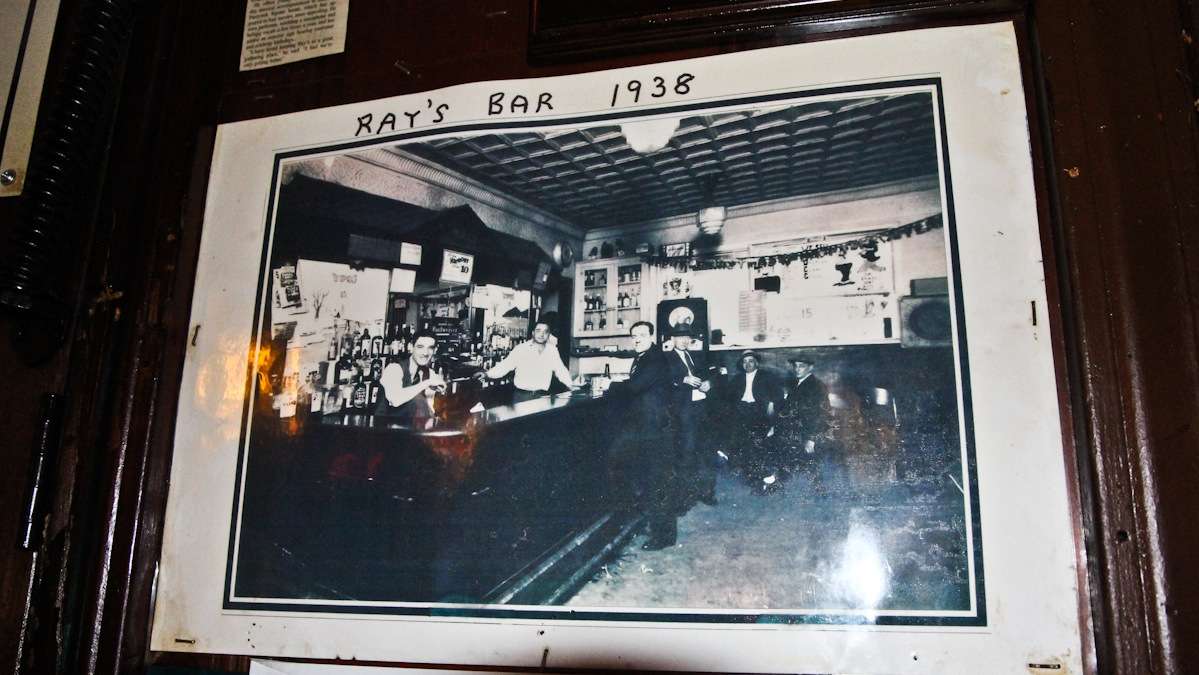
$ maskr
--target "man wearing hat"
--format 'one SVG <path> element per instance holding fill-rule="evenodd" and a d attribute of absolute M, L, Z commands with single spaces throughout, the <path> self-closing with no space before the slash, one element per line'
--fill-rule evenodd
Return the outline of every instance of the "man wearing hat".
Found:
<path fill-rule="evenodd" d="M 736 462 L 740 465 L 746 480 L 757 481 L 768 477 L 766 451 L 765 445 L 768 437 L 773 435 L 773 423 L 777 406 L 782 397 L 782 387 L 779 381 L 768 371 L 759 368 L 760 362 L 759 355 L 752 350 L 746 350 L 741 353 L 738 363 L 739 371 L 730 382 L 726 393 L 733 403 L 735 420 L 734 424 L 733 449 L 737 455 Z"/>
<path fill-rule="evenodd" d="M 815 363 L 809 358 L 800 356 L 790 360 L 791 372 L 784 390 L 785 400 L 780 406 L 777 429 L 784 455 L 779 459 L 792 470 L 806 464 L 816 470 L 816 480 L 828 480 L 833 474 L 829 431 L 832 412 L 826 385 L 813 375 Z"/>
<path fill-rule="evenodd" d="M 694 330 L 690 324 L 680 323 L 671 329 L 672 353 L 667 355 L 671 371 L 671 381 L 674 392 L 673 401 L 678 428 L 677 435 L 681 489 L 686 493 L 682 501 L 684 509 L 696 500 L 709 505 L 716 505 L 715 484 L 715 468 L 712 454 L 706 442 L 707 412 L 707 399 L 712 388 L 707 361 L 702 351 L 691 349 Z"/>

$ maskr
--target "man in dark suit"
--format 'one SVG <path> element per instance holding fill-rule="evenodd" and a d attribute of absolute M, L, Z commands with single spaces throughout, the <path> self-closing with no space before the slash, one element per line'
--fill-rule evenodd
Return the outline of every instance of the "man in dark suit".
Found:
<path fill-rule="evenodd" d="M 671 372 L 672 398 L 677 426 L 677 440 L 680 465 L 679 469 L 680 479 L 686 493 L 684 509 L 697 500 L 709 505 L 716 505 L 714 455 L 706 441 L 709 436 L 707 426 L 708 397 L 712 390 L 712 381 L 706 358 L 702 351 L 692 349 L 693 328 L 686 324 L 678 324 L 671 329 L 672 350 L 666 353 Z"/>
<path fill-rule="evenodd" d="M 813 375 L 814 363 L 807 358 L 799 357 L 790 360 L 791 372 L 784 391 L 785 399 L 780 406 L 776 428 L 781 452 L 780 462 L 788 469 L 795 470 L 802 466 L 823 464 L 831 449 L 828 440 L 831 412 L 828 390 L 824 383 Z M 821 467 L 817 465 L 818 477 L 828 472 Z"/>
<path fill-rule="evenodd" d="M 731 449 L 736 453 L 736 462 L 741 469 L 744 478 L 756 486 L 758 482 L 765 480 L 767 486 L 773 486 L 775 480 L 768 466 L 767 447 L 768 439 L 774 435 L 773 426 L 778 404 L 782 397 L 782 387 L 777 378 L 769 372 L 760 368 L 758 354 L 751 350 L 743 351 L 738 363 L 740 372 L 733 377 L 725 393 L 733 407 L 733 433 Z"/>
<path fill-rule="evenodd" d="M 629 328 L 636 354 L 627 381 L 612 384 L 609 394 L 617 399 L 616 432 L 612 447 L 610 468 L 612 473 L 610 484 L 618 499 L 628 506 L 639 506 L 645 509 L 649 527 L 649 538 L 642 547 L 647 550 L 658 550 L 676 544 L 678 489 L 675 473 L 677 459 L 673 439 L 674 427 L 670 412 L 672 389 L 669 366 L 664 353 L 655 345 L 653 323 L 638 321 Z"/>

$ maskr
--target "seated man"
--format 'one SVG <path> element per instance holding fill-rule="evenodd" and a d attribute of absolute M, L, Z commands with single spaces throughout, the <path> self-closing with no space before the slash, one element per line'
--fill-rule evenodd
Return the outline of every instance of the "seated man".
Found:
<path fill-rule="evenodd" d="M 436 350 L 436 338 L 431 332 L 421 331 L 414 336 L 410 358 L 390 364 L 383 370 L 380 380 L 384 395 L 380 397 L 376 413 L 401 415 L 412 423 L 419 424 L 432 420 L 439 407 L 437 397 L 446 391 L 446 383 L 442 375 L 433 368 L 432 360 Z"/>
<path fill-rule="evenodd" d="M 740 372 L 731 378 L 725 394 L 733 405 L 733 435 L 731 449 L 736 455 L 733 459 L 740 468 L 745 479 L 754 484 L 764 480 L 768 486 L 775 482 L 767 455 L 766 440 L 774 434 L 773 424 L 778 401 L 782 399 L 782 389 L 777 379 L 769 372 L 759 368 L 758 354 L 750 349 L 742 353 L 738 363 Z"/>
<path fill-rule="evenodd" d="M 808 465 L 814 469 L 817 480 L 830 477 L 829 467 L 824 466 L 829 459 L 831 448 L 828 435 L 830 426 L 831 410 L 827 388 L 824 383 L 813 375 L 814 363 L 806 357 L 797 357 L 791 360 L 791 372 L 784 390 L 785 400 L 781 403 L 776 427 L 780 453 L 780 463 L 789 470 L 795 470 Z"/>

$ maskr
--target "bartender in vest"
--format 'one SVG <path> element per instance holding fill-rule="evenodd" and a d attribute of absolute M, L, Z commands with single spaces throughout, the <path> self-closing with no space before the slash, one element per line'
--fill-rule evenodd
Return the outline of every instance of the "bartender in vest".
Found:
<path fill-rule="evenodd" d="M 518 345 L 503 359 L 489 370 L 477 374 L 476 378 L 500 379 L 515 370 L 513 403 L 518 403 L 547 395 L 554 376 L 569 389 L 574 390 L 569 371 L 563 363 L 556 348 L 549 344 L 550 331 L 547 323 L 540 321 L 535 324 L 531 340 Z"/>
<path fill-rule="evenodd" d="M 413 421 L 431 420 L 438 408 L 437 395 L 445 393 L 446 383 L 442 375 L 434 369 L 432 361 L 436 350 L 436 337 L 429 331 L 419 331 L 413 338 L 410 358 L 387 365 L 380 378 L 380 383 L 384 389 L 377 412 L 404 416 Z"/>

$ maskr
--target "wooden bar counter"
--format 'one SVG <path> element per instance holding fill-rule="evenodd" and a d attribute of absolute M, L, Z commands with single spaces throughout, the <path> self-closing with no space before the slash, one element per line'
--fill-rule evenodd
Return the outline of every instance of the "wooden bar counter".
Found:
<path fill-rule="evenodd" d="M 607 448 L 612 411 L 610 401 L 575 391 L 410 426 L 395 416 L 339 413 L 309 415 L 299 420 L 257 417 L 246 462 L 245 492 L 234 589 L 239 597 L 356 599 L 421 602 L 503 602 L 513 594 L 505 593 L 544 558 L 602 517 L 606 510 Z"/>

